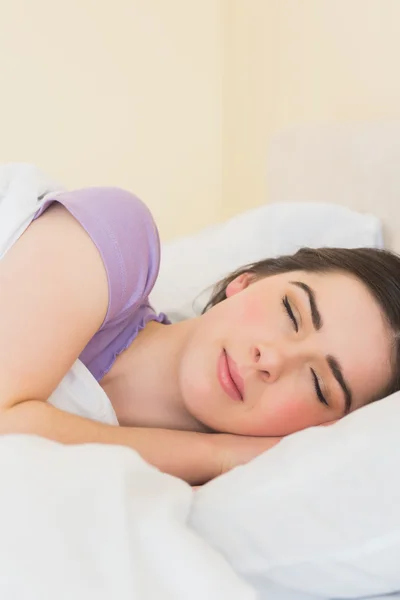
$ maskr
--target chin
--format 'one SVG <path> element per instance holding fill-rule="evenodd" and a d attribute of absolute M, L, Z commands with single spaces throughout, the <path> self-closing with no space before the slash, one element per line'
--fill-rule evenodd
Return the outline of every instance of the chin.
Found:
<path fill-rule="evenodd" d="M 213 407 L 212 396 L 208 390 L 202 386 L 195 386 L 192 382 L 182 389 L 182 395 L 185 408 L 190 414 L 193 417 L 202 424 L 208 427 L 212 427 L 208 418 L 213 411 Z"/>

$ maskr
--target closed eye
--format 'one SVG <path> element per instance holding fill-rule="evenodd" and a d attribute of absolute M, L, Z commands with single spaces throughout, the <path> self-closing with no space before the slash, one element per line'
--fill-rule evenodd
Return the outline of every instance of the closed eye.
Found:
<path fill-rule="evenodd" d="M 327 406 L 329 406 L 329 405 L 322 392 L 320 386 L 318 378 L 316 374 L 312 368 L 311 370 L 312 376 L 314 381 L 313 382 L 315 391 L 320 402 Z"/>
<path fill-rule="evenodd" d="M 281 300 L 288 316 L 291 320 L 294 328 L 297 333 L 299 329 L 298 323 L 295 317 L 289 301 L 287 296 L 283 296 L 285 297 Z"/>

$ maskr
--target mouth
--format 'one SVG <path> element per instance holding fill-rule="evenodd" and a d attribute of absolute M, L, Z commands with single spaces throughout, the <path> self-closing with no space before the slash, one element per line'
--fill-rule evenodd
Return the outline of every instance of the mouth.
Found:
<path fill-rule="evenodd" d="M 234 400 L 239 401 L 243 401 L 243 381 L 236 369 L 235 364 L 224 349 L 223 350 L 218 361 L 217 372 L 219 382 L 223 390 Z"/>

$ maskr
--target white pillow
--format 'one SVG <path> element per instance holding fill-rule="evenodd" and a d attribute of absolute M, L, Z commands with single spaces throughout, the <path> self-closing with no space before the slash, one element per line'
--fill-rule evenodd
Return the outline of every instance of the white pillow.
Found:
<path fill-rule="evenodd" d="M 331 204 L 295 202 L 265 205 L 238 215 L 224 223 L 207 228 L 195 235 L 175 240 L 162 246 L 160 274 L 150 299 L 156 310 L 166 312 L 173 322 L 198 315 L 209 299 L 212 287 L 217 281 L 240 266 L 266 258 L 294 252 L 303 246 L 318 247 L 324 246 L 353 247 L 369 246 L 383 247 L 381 226 L 378 218 L 368 214 L 361 214 L 341 206 Z"/>
<path fill-rule="evenodd" d="M 391 396 L 351 414 L 333 426 L 312 428 L 287 437 L 271 450 L 243 467 L 239 467 L 209 483 L 196 493 L 190 517 L 190 524 L 224 555 L 237 572 L 258 588 L 261 598 L 279 597 L 270 592 L 274 588 L 326 598 L 355 598 L 392 593 L 400 590 L 400 391 Z M 283 598 L 298 598 L 294 594 Z"/>

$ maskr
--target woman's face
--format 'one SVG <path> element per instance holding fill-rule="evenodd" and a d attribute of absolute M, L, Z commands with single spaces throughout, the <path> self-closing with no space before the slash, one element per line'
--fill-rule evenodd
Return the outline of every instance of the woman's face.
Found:
<path fill-rule="evenodd" d="M 193 416 L 212 430 L 246 435 L 267 436 L 281 436 L 312 426 L 331 422 L 366 404 L 379 395 L 389 382 L 391 375 L 390 332 L 378 306 L 365 286 L 356 279 L 342 272 L 320 274 L 297 271 L 268 277 L 253 282 L 248 274 L 240 276 L 228 286 L 226 299 L 198 319 L 184 350 L 179 373 L 180 390 L 186 407 Z"/>

